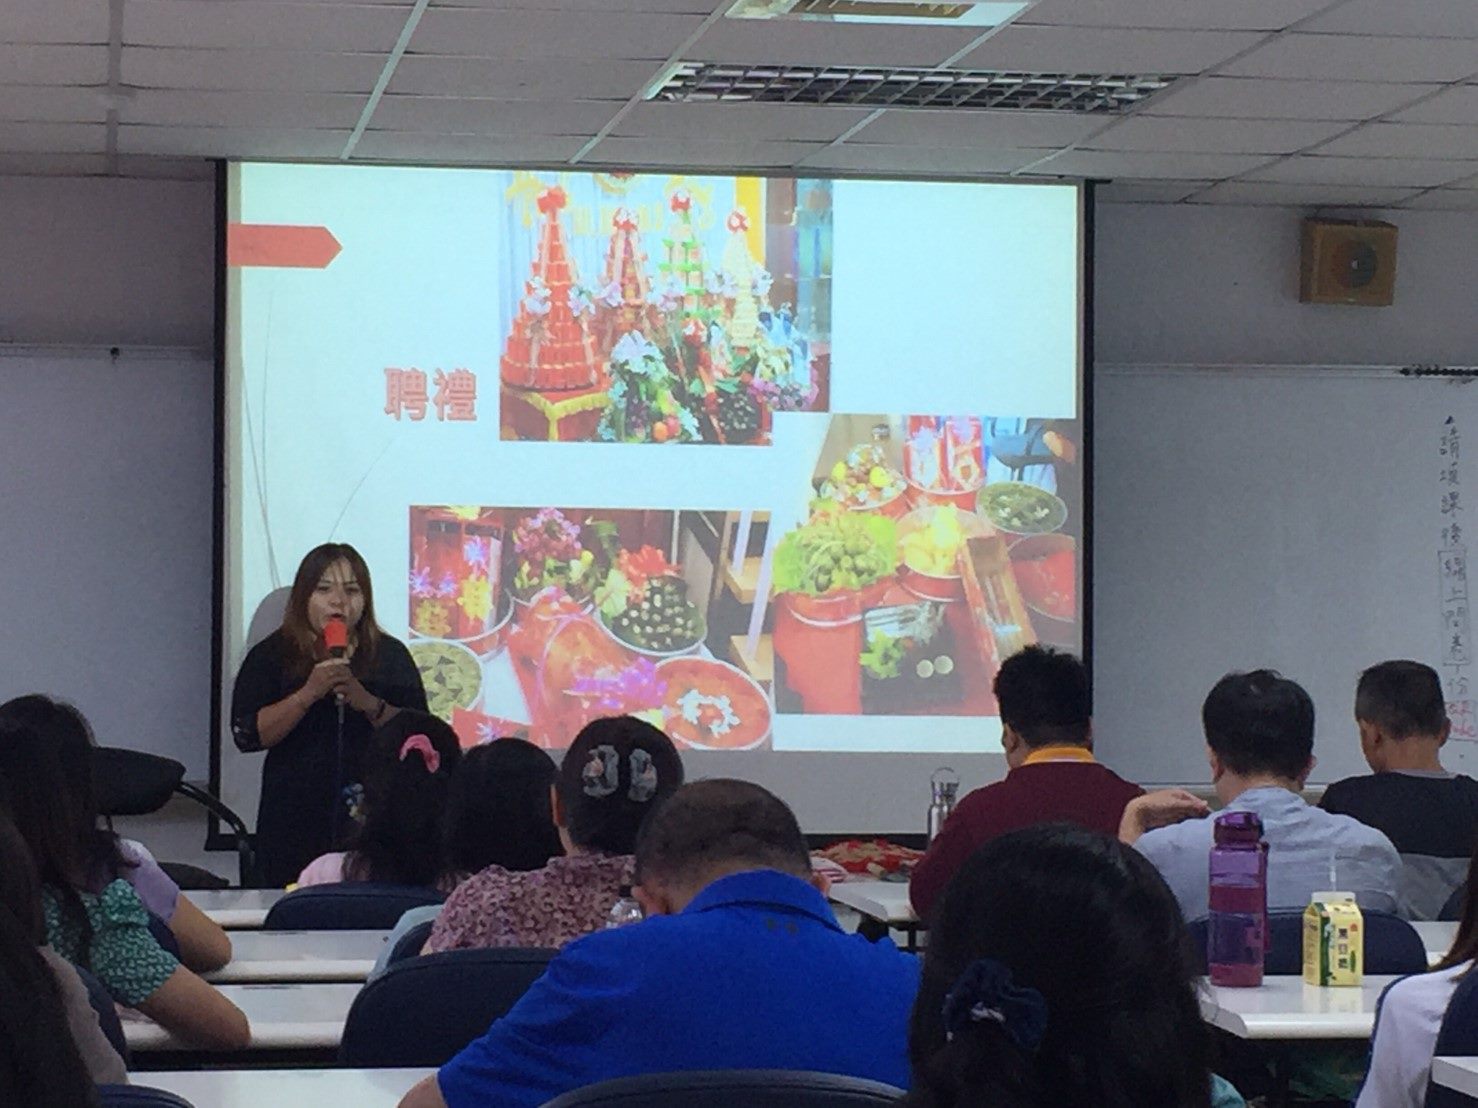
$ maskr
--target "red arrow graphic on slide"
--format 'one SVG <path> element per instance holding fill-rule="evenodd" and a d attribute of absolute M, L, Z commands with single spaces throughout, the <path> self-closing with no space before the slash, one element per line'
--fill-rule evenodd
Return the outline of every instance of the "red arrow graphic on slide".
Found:
<path fill-rule="evenodd" d="M 326 227 L 310 225 L 278 225 L 233 223 L 228 226 L 227 243 L 227 265 L 234 267 L 259 267 L 326 268 L 338 255 L 343 247 Z"/>

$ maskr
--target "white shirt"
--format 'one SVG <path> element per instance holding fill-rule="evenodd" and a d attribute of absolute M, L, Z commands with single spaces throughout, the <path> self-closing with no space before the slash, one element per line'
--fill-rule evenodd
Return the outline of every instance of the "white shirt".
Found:
<path fill-rule="evenodd" d="M 1460 978 L 1473 964 L 1465 963 L 1452 968 L 1403 978 L 1386 988 L 1378 1008 L 1369 1070 L 1355 1108 L 1422 1108 L 1426 1098 L 1433 1055 L 1442 1019 Z"/>

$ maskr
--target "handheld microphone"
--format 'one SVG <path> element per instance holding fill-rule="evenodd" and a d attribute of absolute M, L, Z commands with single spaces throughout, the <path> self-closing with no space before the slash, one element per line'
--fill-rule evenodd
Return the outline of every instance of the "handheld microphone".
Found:
<path fill-rule="evenodd" d="M 330 658 L 341 659 L 347 657 L 348 643 L 347 625 L 341 616 L 332 617 L 325 625 L 322 634 L 325 648 Z M 341 708 L 344 703 L 344 695 L 341 691 L 335 693 L 336 701 Z"/>

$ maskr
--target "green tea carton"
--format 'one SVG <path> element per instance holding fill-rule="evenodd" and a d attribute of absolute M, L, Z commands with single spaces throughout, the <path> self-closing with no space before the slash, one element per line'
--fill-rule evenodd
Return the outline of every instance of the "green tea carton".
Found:
<path fill-rule="evenodd" d="M 1303 982 L 1317 986 L 1360 986 L 1363 978 L 1363 917 L 1352 892 L 1315 892 L 1304 914 L 1302 952 Z"/>

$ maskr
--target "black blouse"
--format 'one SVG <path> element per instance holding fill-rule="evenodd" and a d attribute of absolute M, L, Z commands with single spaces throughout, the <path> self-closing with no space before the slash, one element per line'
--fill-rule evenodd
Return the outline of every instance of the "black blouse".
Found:
<path fill-rule="evenodd" d="M 341 763 L 337 705 L 330 696 L 315 702 L 282 741 L 267 750 L 256 827 L 258 863 L 266 884 L 279 887 L 295 881 L 302 868 L 316 857 L 338 847 L 335 834 L 342 838 L 353 825 L 347 814 L 360 778 L 361 762 L 372 728 L 366 716 L 348 706 L 344 711 Z M 278 630 L 250 650 L 236 678 L 231 705 L 232 734 L 238 748 L 244 752 L 261 751 L 256 719 L 260 710 L 287 697 L 303 684 L 287 672 L 284 634 Z M 356 675 L 367 691 L 394 707 L 427 711 L 427 702 L 420 675 L 405 645 L 383 634 L 370 672 Z"/>

